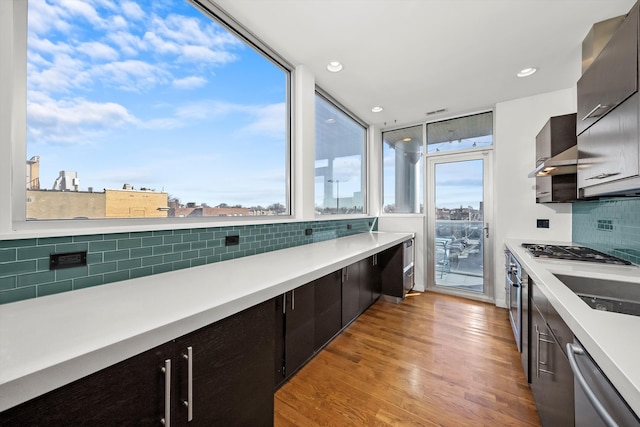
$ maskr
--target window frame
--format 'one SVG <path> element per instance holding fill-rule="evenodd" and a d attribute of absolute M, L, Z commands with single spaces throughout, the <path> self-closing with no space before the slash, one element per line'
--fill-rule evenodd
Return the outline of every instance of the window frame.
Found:
<path fill-rule="evenodd" d="M 27 102 L 27 43 L 28 25 L 27 16 L 28 0 L 9 0 L 0 3 L 0 54 L 3 58 L 0 70 L 0 199 L 8 201 L 8 209 L 0 209 L 0 240 L 33 237 L 88 234 L 110 232 L 122 232 L 236 225 L 241 224 L 284 222 L 294 220 L 293 180 L 293 91 L 295 76 L 295 67 L 210 0 L 187 0 L 190 4 L 237 37 L 285 72 L 286 79 L 285 154 L 285 199 L 287 203 L 287 214 L 268 216 L 181 218 L 136 218 L 73 220 L 62 219 L 31 221 L 26 221 L 26 200 L 25 181 Z"/>
<path fill-rule="evenodd" d="M 315 214 L 315 193 L 314 196 L 314 215 L 316 219 L 328 219 L 361 217 L 368 217 L 370 209 L 369 204 L 370 177 L 369 162 L 369 126 L 365 121 L 361 119 L 320 87 L 316 84 L 314 95 L 314 103 L 315 97 L 319 97 L 333 106 L 362 127 L 364 131 L 363 144 L 363 149 L 361 162 L 362 166 L 362 179 L 361 188 L 363 193 L 362 197 L 363 211 L 359 213 L 348 214 L 320 215 Z M 314 161 L 316 157 L 316 153 L 314 148 Z M 315 113 L 314 120 L 315 122 Z"/>
<path fill-rule="evenodd" d="M 384 212 L 384 142 L 383 133 L 412 127 L 422 126 L 423 150 L 423 177 L 424 181 L 422 190 L 425 209 L 427 204 L 427 191 L 428 184 L 426 170 L 429 157 L 449 156 L 447 155 L 470 153 L 481 151 L 489 151 L 493 152 L 495 147 L 495 141 L 496 117 L 494 108 L 488 108 L 472 112 L 425 121 L 386 128 L 379 130 L 380 140 L 380 156 L 378 166 L 380 169 L 380 178 L 381 182 L 380 193 L 380 202 L 378 208 L 381 216 L 386 216 L 398 218 L 404 216 L 409 217 L 426 216 L 426 212 L 418 213 L 406 213 Z M 492 135 L 493 139 L 491 145 L 487 147 L 477 147 L 452 151 L 432 152 L 428 153 L 427 129 L 428 125 L 434 123 L 443 122 L 449 120 L 458 119 L 485 113 L 492 113 L 493 128 Z"/>

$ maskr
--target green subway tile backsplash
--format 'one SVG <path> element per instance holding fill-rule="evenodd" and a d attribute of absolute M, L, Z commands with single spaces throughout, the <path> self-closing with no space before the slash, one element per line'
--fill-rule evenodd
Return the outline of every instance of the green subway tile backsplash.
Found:
<path fill-rule="evenodd" d="M 49 295 L 134 278 L 192 267 L 336 238 L 370 231 L 370 222 L 377 231 L 377 221 L 369 218 L 354 219 L 204 228 L 103 234 L 84 236 L 70 236 L 0 241 L 0 304 Z M 87 250 L 87 266 L 49 270 L 49 254 L 54 253 L 74 252 Z M 240 245 L 225 247 L 225 237 L 229 235 L 240 235 Z M 612 221 L 613 232 L 624 229 Z M 640 246 L 624 247 L 628 250 L 637 250 L 640 257 Z M 305 236 L 305 229 L 313 229 L 313 235 Z"/>
<path fill-rule="evenodd" d="M 635 264 L 640 264 L 640 198 L 615 198 L 594 201 L 572 203 L 572 238 L 573 242 L 604 252 L 629 261 Z"/>

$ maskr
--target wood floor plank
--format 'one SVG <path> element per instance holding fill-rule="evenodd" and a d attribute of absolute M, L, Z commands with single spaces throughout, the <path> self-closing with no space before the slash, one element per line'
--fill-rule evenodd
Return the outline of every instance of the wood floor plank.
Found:
<path fill-rule="evenodd" d="M 435 293 L 420 293 L 406 298 L 400 305 L 379 301 L 347 328 L 275 394 L 275 422 L 276 427 L 303 426 L 525 426 L 538 427 L 540 423 L 531 392 L 524 376 L 508 319 L 508 312 L 493 305 Z"/>

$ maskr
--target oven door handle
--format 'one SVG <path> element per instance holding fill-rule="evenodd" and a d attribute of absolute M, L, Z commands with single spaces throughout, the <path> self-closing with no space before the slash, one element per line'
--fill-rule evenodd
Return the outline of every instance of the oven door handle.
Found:
<path fill-rule="evenodd" d="M 584 355 L 585 351 L 581 347 L 571 343 L 567 343 L 566 346 L 568 359 L 575 378 L 578 382 L 585 393 L 589 401 L 593 406 L 596 411 L 607 427 L 619 427 L 616 422 L 604 407 L 588 384 L 578 367 L 576 359 L 576 355 Z"/>

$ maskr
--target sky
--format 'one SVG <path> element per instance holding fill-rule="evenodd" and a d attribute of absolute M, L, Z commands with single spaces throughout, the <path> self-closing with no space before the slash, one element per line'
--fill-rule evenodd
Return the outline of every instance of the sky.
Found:
<path fill-rule="evenodd" d="M 76 171 L 80 180 L 80 190 L 111 188 L 117 189 L 128 183 L 139 189 L 144 187 L 166 192 L 184 202 L 252 206 L 286 202 L 286 76 L 285 72 L 249 47 L 186 1 L 178 0 L 131 1 L 125 0 L 29 0 L 27 71 L 27 157 L 40 156 L 40 188 L 51 188 L 60 171 Z"/>

